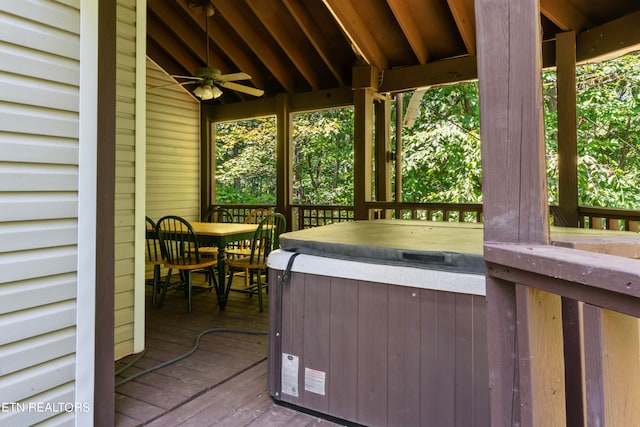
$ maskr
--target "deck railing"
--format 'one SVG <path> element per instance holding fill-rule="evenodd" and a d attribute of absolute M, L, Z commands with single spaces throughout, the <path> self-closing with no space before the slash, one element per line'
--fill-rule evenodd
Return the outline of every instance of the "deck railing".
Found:
<path fill-rule="evenodd" d="M 517 386 L 519 400 L 513 407 L 519 406 L 522 425 L 635 425 L 640 415 L 639 409 L 626 403 L 640 400 L 640 329 L 638 319 L 640 315 L 640 270 L 638 261 L 629 258 L 640 258 L 640 244 L 613 237 L 607 241 L 600 239 L 567 247 L 526 244 L 485 244 L 484 256 L 487 263 L 487 298 L 494 306 L 488 319 L 490 355 L 503 372 L 519 372 L 513 376 L 507 375 L 492 384 L 497 400 L 502 401 L 514 396 L 513 391 Z M 603 252 L 596 255 L 585 251 Z"/>
<path fill-rule="evenodd" d="M 434 221 L 459 222 L 483 222 L 482 204 L 465 203 L 461 204 L 449 203 L 406 203 L 384 202 L 366 202 L 370 219 L 408 219 Z M 347 205 L 309 205 L 293 204 L 288 218 L 294 230 L 305 229 L 329 224 L 354 220 L 354 207 Z M 578 211 L 580 228 L 632 231 L 639 232 L 640 211 L 609 208 L 579 207 Z M 236 222 L 242 222 L 247 215 L 254 209 L 264 208 L 275 209 L 274 205 L 262 205 L 226 204 L 217 206 L 223 207 L 231 212 Z M 556 206 L 550 206 L 550 215 L 552 224 L 556 223 L 554 217 L 559 214 Z"/>
<path fill-rule="evenodd" d="M 580 228 L 602 229 L 639 232 L 638 225 L 640 221 L 640 211 L 625 210 L 621 209 L 588 207 L 579 207 L 578 211 L 579 213 Z"/>
<path fill-rule="evenodd" d="M 233 218 L 233 222 L 241 223 L 244 222 L 245 218 L 250 215 L 251 212 L 257 209 L 266 209 L 275 210 L 275 205 L 259 204 L 220 204 L 211 206 L 211 208 L 223 208 L 231 214 Z"/>

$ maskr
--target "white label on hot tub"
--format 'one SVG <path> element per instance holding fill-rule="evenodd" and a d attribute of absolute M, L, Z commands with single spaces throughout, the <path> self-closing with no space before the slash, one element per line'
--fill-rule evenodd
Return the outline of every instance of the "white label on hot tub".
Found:
<path fill-rule="evenodd" d="M 295 397 L 299 397 L 298 388 L 298 379 L 299 361 L 299 357 L 291 354 L 282 353 L 281 380 L 281 388 L 282 393 Z"/>
<path fill-rule="evenodd" d="M 325 388 L 326 374 L 325 372 L 312 369 L 305 367 L 305 390 L 316 394 L 325 395 Z"/>

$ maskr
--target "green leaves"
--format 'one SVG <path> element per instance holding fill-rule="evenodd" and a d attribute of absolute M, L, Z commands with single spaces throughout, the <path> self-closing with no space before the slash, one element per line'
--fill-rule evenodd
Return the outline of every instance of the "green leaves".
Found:
<path fill-rule="evenodd" d="M 577 117 L 579 205 L 637 209 L 640 205 L 640 52 L 599 64 L 580 66 L 577 71 Z M 403 202 L 482 202 L 482 182 L 478 91 L 476 82 L 428 89 L 423 96 L 414 126 L 402 129 L 403 151 Z M 349 205 L 353 203 L 353 108 L 337 109 L 299 113 L 294 116 L 293 133 L 293 203 Z M 218 202 L 235 203 L 275 203 L 276 167 L 276 122 L 274 117 L 216 124 L 216 185 Z M 549 191 L 549 203 L 557 204 L 557 100 L 555 71 L 546 71 L 542 75 Z M 391 128 L 392 146 L 398 140 Z M 410 94 L 403 96 L 406 109 Z"/>

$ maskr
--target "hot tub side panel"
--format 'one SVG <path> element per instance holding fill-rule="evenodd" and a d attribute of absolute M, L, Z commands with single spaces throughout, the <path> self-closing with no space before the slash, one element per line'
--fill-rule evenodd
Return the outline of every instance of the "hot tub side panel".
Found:
<path fill-rule="evenodd" d="M 485 299 L 480 296 L 391 285 L 293 272 L 284 287 L 277 285 L 283 271 L 271 270 L 269 295 L 270 311 L 269 392 L 275 399 L 357 423 L 373 426 L 490 426 L 489 415 Z"/>

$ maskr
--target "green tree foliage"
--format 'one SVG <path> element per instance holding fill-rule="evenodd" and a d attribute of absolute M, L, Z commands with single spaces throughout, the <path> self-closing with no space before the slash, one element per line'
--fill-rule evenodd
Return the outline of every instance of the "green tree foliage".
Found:
<path fill-rule="evenodd" d="M 481 166 L 477 84 L 473 83 L 466 83 L 457 85 L 434 88 L 427 91 L 422 98 L 418 115 L 413 127 L 404 127 L 402 133 L 403 155 L 403 193 L 402 200 L 408 202 L 433 202 L 474 203 L 481 201 Z M 408 104 L 412 93 L 407 93 L 403 98 L 404 104 Z"/>
<path fill-rule="evenodd" d="M 276 121 L 274 117 L 264 118 L 216 124 L 216 202 L 221 203 L 270 204 L 275 204 L 276 200 Z"/>
<path fill-rule="evenodd" d="M 353 203 L 353 108 L 336 109 L 296 114 L 294 118 L 293 130 L 293 148 L 294 154 L 293 171 L 294 175 L 293 182 L 294 203 L 317 205 L 349 205 Z"/>
<path fill-rule="evenodd" d="M 577 72 L 579 205 L 638 209 L 640 202 L 639 178 L 640 172 L 640 53 L 634 53 L 605 63 L 581 66 Z M 403 152 L 403 201 L 469 203 L 482 202 L 478 91 L 476 82 L 428 89 L 422 98 L 415 124 L 402 130 Z M 305 204 L 329 204 L 348 205 L 353 203 L 353 108 L 299 113 L 294 118 L 294 202 Z M 275 144 L 275 118 L 266 118 L 217 125 L 217 198 L 219 202 L 236 203 L 274 203 L 276 175 Z M 551 204 L 557 204 L 557 101 L 555 72 L 549 71 L 543 74 L 549 198 Z M 408 92 L 403 98 L 405 107 L 412 95 Z"/>
<path fill-rule="evenodd" d="M 577 73 L 577 116 L 579 205 L 635 209 L 640 207 L 640 192 L 638 188 L 640 169 L 640 51 L 600 64 L 590 64 L 579 67 Z M 556 76 L 554 72 L 548 72 L 544 74 L 546 127 L 550 190 L 550 200 L 557 201 L 557 129 L 555 125 L 557 116 L 556 99 Z"/>

